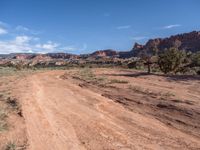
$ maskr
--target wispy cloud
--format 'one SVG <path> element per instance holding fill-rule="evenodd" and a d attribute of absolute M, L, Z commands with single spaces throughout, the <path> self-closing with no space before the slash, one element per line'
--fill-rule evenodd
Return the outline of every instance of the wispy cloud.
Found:
<path fill-rule="evenodd" d="M 21 44 L 29 42 L 29 41 L 33 38 L 28 36 L 22 35 L 24 36 L 18 36 L 15 38 L 15 42 L 18 44 Z"/>
<path fill-rule="evenodd" d="M 80 46 L 75 45 L 71 45 L 60 48 L 60 49 L 65 51 L 66 52 L 71 52 L 80 51 L 78 52 L 85 51 L 87 49 L 87 45 L 85 42 L 82 46 L 78 45 Z"/>
<path fill-rule="evenodd" d="M 164 25 L 163 29 L 169 29 L 177 27 L 180 27 L 182 25 L 178 24 L 173 24 L 165 26 Z"/>
<path fill-rule="evenodd" d="M 84 42 L 82 49 L 80 50 L 85 51 L 87 49 L 88 45 L 85 43 Z"/>
<path fill-rule="evenodd" d="M 131 25 L 125 25 L 123 26 L 119 26 L 115 28 L 119 30 L 123 29 L 127 29 L 131 28 Z"/>
<path fill-rule="evenodd" d="M 8 32 L 7 30 L 1 27 L 0 28 L 0 35 L 5 34 L 9 33 Z"/>
<path fill-rule="evenodd" d="M 65 51 L 69 52 L 77 50 L 77 47 L 73 46 L 75 45 L 70 45 L 68 46 L 62 47 L 61 49 Z"/>
<path fill-rule="evenodd" d="M 3 27 L 7 27 L 9 25 L 7 23 L 0 21 L 0 26 Z"/>
<path fill-rule="evenodd" d="M 59 43 L 51 41 L 43 42 L 43 41 L 39 35 L 36 36 L 37 32 L 30 29 L 21 25 L 14 27 L 10 28 L 5 26 L 5 23 L 0 22 L 0 35 L 5 39 L 1 40 L 0 41 L 0 54 L 15 53 L 40 53 L 59 52 L 69 52 L 83 51 L 87 49 L 87 44 L 83 44 L 82 46 L 70 45 L 63 45 Z M 2 34 L 9 34 L 7 35 L 6 36 Z"/>
<path fill-rule="evenodd" d="M 0 53 L 9 53 L 24 52 L 32 52 L 33 47 L 29 44 L 29 43 L 31 39 L 31 37 L 25 36 L 18 36 L 16 37 L 15 38 L 15 39 L 4 41 L 0 41 Z"/>
<path fill-rule="evenodd" d="M 131 40 L 138 41 L 144 40 L 149 38 L 145 36 L 134 36 L 136 37 L 131 37 Z"/>
<path fill-rule="evenodd" d="M 58 43 L 50 41 L 42 43 L 40 40 L 40 38 L 31 36 L 24 35 L 22 36 L 17 36 L 13 39 L 9 40 L 0 41 L 0 54 L 15 53 L 42 53 L 61 52 L 73 52 L 77 50 L 81 51 L 86 49 L 88 45 L 84 44 L 81 48 L 81 46 L 79 47 L 71 45 L 68 46 L 62 45 Z"/>
<path fill-rule="evenodd" d="M 56 49 L 57 47 L 58 49 L 59 44 L 57 43 L 51 42 L 53 41 L 48 41 L 47 43 L 41 44 L 36 44 L 36 48 L 38 48 L 44 51 L 52 51 Z"/>
<path fill-rule="evenodd" d="M 30 30 L 26 27 L 20 25 L 15 28 L 17 31 L 28 31 Z"/>
<path fill-rule="evenodd" d="M 15 31 L 21 33 L 31 34 L 34 35 L 38 35 L 42 33 L 42 31 L 36 31 L 32 29 L 30 29 L 24 26 L 20 25 L 19 24 L 16 28 L 15 26 Z"/>
<path fill-rule="evenodd" d="M 12 40 L 0 41 L 0 52 L 1 54 L 12 53 L 43 53 L 54 52 L 58 50 L 60 50 L 59 44 L 51 41 L 49 41 L 45 43 L 37 43 L 39 42 L 35 40 L 36 38 L 37 37 L 32 37 L 24 35 L 22 36 L 17 36 L 13 39 Z"/>

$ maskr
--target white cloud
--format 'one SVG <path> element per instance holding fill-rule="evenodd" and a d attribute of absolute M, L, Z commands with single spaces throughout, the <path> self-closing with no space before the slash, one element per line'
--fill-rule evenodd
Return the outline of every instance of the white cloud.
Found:
<path fill-rule="evenodd" d="M 16 32 L 22 33 L 26 33 L 34 35 L 38 35 L 42 33 L 42 31 L 36 31 L 28 28 L 21 25 L 19 25 L 15 28 Z"/>
<path fill-rule="evenodd" d="M 0 35 L 5 34 L 7 34 L 9 32 L 5 29 L 0 27 Z"/>
<path fill-rule="evenodd" d="M 0 21 L 0 26 L 5 27 L 9 26 L 8 25 L 7 23 Z"/>
<path fill-rule="evenodd" d="M 4 54 L 9 53 L 17 53 L 28 52 L 32 52 L 32 48 L 33 49 L 29 43 L 29 42 L 31 39 L 31 37 L 25 36 L 17 36 L 14 40 L 4 41 L 0 41 L 0 53 Z"/>
<path fill-rule="evenodd" d="M 70 46 L 66 46 L 61 48 L 62 50 L 67 51 L 74 51 L 78 49 L 74 46 L 72 45 Z"/>
<path fill-rule="evenodd" d="M 15 28 L 17 31 L 28 31 L 30 30 L 26 27 L 20 25 Z"/>
<path fill-rule="evenodd" d="M 87 47 L 86 43 L 85 45 L 84 43 L 83 48 L 79 48 L 75 46 L 71 45 L 72 46 L 63 46 L 57 43 L 50 41 L 49 41 L 45 43 L 41 43 L 39 38 L 30 36 L 22 35 L 24 36 L 17 36 L 13 39 L 9 40 L 0 41 L 0 54 L 17 53 L 42 53 L 59 52 L 64 52 L 69 51 L 69 52 L 77 50 L 85 50 Z"/>
<path fill-rule="evenodd" d="M 126 25 L 124 26 L 119 26 L 115 28 L 119 30 L 123 29 L 127 29 L 131 28 L 131 25 Z"/>
<path fill-rule="evenodd" d="M 84 50 L 87 48 L 87 44 L 83 44 L 82 48 L 78 46 L 68 45 L 70 46 L 61 45 L 55 42 L 49 41 L 45 42 L 41 42 L 40 37 L 35 37 L 36 34 L 40 34 L 42 32 L 37 32 L 30 29 L 21 25 L 18 26 L 14 28 L 9 27 L 7 24 L 0 21 L 0 35 L 3 34 L 7 34 L 10 36 L 6 36 L 3 40 L 0 40 L 0 54 L 17 53 L 40 53 L 59 52 L 57 51 L 62 52 L 80 50 Z M 12 38 L 10 38 L 14 36 L 16 37 Z M 11 30 L 6 30 L 9 29 Z"/>
<path fill-rule="evenodd" d="M 28 43 L 32 38 L 33 37 L 25 36 L 17 36 L 15 39 L 15 41 L 17 44 L 21 44 Z"/>
<path fill-rule="evenodd" d="M 38 52 L 42 53 L 53 52 L 57 50 L 59 50 L 59 44 L 51 42 L 50 40 L 49 42 L 42 44 L 36 44 L 35 47 L 39 49 Z"/>
<path fill-rule="evenodd" d="M 163 27 L 163 29 L 169 29 L 177 27 L 180 27 L 182 25 L 178 24 L 171 24 L 173 25 L 168 25 Z"/>
<path fill-rule="evenodd" d="M 148 38 L 149 37 L 141 36 L 134 36 L 136 37 L 131 37 L 132 40 L 138 41 L 143 40 Z"/>
<path fill-rule="evenodd" d="M 57 47 L 59 50 L 59 44 L 51 42 L 50 40 L 49 42 L 42 44 L 34 44 L 34 42 L 39 42 L 34 40 L 38 38 L 36 37 L 32 37 L 24 35 L 22 36 L 16 36 L 13 40 L 1 41 L 0 42 L 0 54 L 15 53 L 28 53 L 32 52 L 39 53 L 45 53 L 52 52 L 56 51 Z"/>

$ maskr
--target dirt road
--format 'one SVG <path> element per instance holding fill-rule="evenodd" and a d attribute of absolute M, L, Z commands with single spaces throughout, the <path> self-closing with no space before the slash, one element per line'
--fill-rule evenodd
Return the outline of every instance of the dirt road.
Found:
<path fill-rule="evenodd" d="M 74 84 L 68 80 L 63 80 L 59 77 L 65 72 L 61 71 L 53 71 L 51 72 L 40 73 L 26 77 L 23 81 L 16 85 L 18 88 L 16 92 L 18 98 L 22 103 L 23 115 L 25 119 L 28 137 L 28 149 L 35 150 L 74 150 L 89 149 L 93 150 L 114 149 L 116 150 L 141 149 L 196 149 L 200 148 L 200 142 L 198 138 L 169 127 L 156 119 L 138 113 L 132 112 L 117 103 L 113 102 L 113 101 L 87 89 L 82 88 Z"/>

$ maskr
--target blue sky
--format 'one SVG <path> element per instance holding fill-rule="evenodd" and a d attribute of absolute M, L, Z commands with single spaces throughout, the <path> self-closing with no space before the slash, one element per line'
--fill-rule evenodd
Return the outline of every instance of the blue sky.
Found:
<path fill-rule="evenodd" d="M 144 43 L 151 38 L 162 37 L 166 37 L 174 34 L 193 31 L 194 30 L 200 30 L 200 1 L 198 0 L 0 0 L 0 53 L 25 52 L 38 52 L 42 53 L 53 52 L 66 52 L 78 54 L 81 53 L 88 53 L 97 50 L 103 49 L 130 50 L 133 46 L 135 42 Z"/>

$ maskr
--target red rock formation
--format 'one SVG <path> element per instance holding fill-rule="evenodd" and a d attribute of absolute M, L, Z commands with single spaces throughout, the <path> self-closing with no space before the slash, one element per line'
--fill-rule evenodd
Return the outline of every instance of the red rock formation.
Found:
<path fill-rule="evenodd" d="M 162 38 L 164 39 L 159 38 L 155 39 L 151 39 L 144 45 L 143 46 L 136 43 L 132 50 L 133 52 L 134 50 L 134 55 L 138 55 L 141 51 L 145 51 L 149 53 L 150 52 L 154 50 L 162 51 L 167 48 L 173 47 L 177 47 L 178 49 L 183 50 L 194 52 L 200 51 L 200 32 L 194 31 L 193 32 L 181 34 L 175 35 L 168 38 Z"/>
<path fill-rule="evenodd" d="M 15 54 L 13 58 L 14 59 L 23 60 L 28 59 L 32 59 L 33 56 L 30 54 Z"/>
<path fill-rule="evenodd" d="M 100 51 L 96 51 L 89 55 L 91 57 L 117 57 L 118 56 L 118 52 L 114 50 L 98 50 Z"/>

